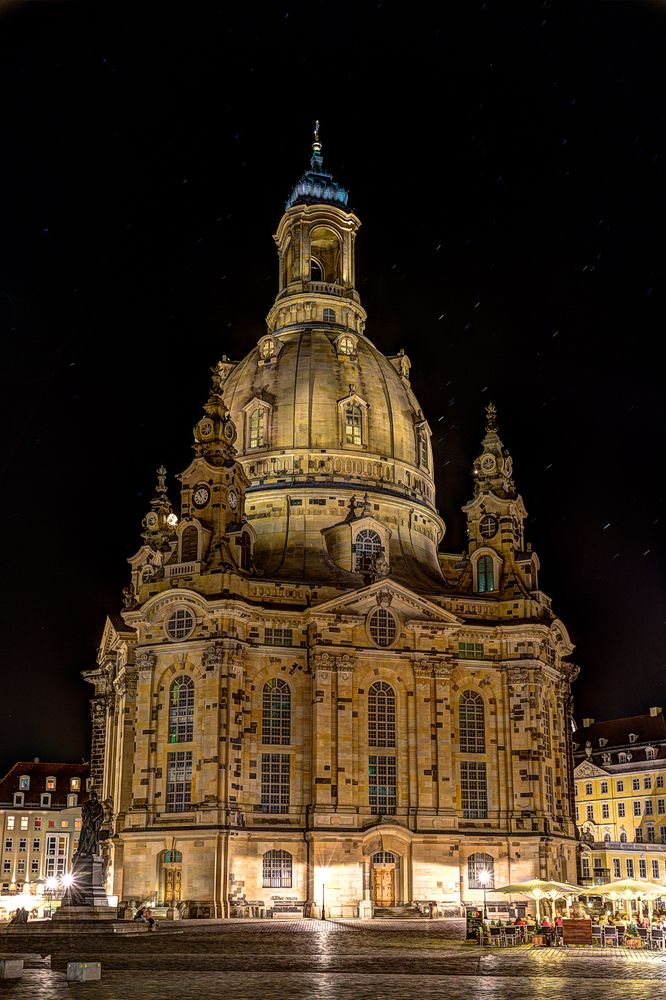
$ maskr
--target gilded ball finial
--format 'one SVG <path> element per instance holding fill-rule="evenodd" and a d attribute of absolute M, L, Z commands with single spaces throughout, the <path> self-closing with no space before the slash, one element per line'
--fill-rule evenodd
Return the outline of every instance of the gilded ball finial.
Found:
<path fill-rule="evenodd" d="M 316 120 L 313 133 L 314 137 L 312 147 L 315 154 L 321 153 L 322 146 L 319 137 L 319 130 L 320 124 L 319 120 Z"/>

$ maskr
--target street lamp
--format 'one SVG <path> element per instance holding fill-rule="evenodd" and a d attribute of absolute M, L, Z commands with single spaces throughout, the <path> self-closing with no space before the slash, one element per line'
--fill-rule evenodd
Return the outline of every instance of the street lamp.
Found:
<path fill-rule="evenodd" d="M 478 873 L 478 880 L 481 884 L 483 889 L 483 915 L 484 921 L 487 921 L 487 914 L 486 891 L 491 878 L 491 874 L 487 869 L 483 868 Z"/>
<path fill-rule="evenodd" d="M 322 900 L 321 919 L 324 920 L 326 919 L 325 912 L 325 891 L 326 883 L 322 881 Z"/>

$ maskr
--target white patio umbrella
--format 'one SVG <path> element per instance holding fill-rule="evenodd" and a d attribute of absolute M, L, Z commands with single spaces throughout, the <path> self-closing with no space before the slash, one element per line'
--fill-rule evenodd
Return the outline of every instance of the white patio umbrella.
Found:
<path fill-rule="evenodd" d="M 580 886 L 549 880 L 534 879 L 518 882 L 495 888 L 493 891 L 513 895 L 524 895 L 535 900 L 536 916 L 538 921 L 540 918 L 540 900 L 545 899 L 549 900 L 553 909 L 555 899 L 581 895 L 584 891 Z"/>
<path fill-rule="evenodd" d="M 630 879 L 624 879 L 604 884 L 585 888 L 581 893 L 588 896 L 600 896 L 604 898 L 610 898 L 614 905 L 619 900 L 638 903 L 640 913 L 641 902 L 646 901 L 650 912 L 652 907 L 652 901 L 659 896 L 666 896 L 666 887 L 653 882 Z"/>

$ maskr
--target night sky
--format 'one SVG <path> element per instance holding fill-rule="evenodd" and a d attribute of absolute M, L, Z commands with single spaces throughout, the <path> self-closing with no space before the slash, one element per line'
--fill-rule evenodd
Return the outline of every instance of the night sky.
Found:
<path fill-rule="evenodd" d="M 0 3 L 0 327 L 3 345 L 2 384 L 2 770 L 19 758 L 77 760 L 89 753 L 88 688 L 78 671 L 93 666 L 106 612 L 117 612 L 160 462 L 168 466 L 171 500 L 177 500 L 175 475 L 191 462 L 192 429 L 207 395 L 210 367 L 224 352 L 238 360 L 255 345 L 278 284 L 273 235 L 291 187 L 308 164 L 313 121 L 320 118 L 325 163 L 351 191 L 350 205 L 362 219 L 356 284 L 369 315 L 367 334 L 385 354 L 404 347 L 413 362 L 412 383 L 433 431 L 439 507 L 448 525 L 444 548 L 460 551 L 465 541 L 461 506 L 472 496 L 470 465 L 480 451 L 485 405 L 492 398 L 529 514 L 526 534 L 541 558 L 541 582 L 577 646 L 576 716 L 611 718 L 666 704 L 663 394 L 664 254 L 666 171 L 666 15 L 660 3 L 528 4 L 520 14 L 504 3 L 441 5 L 335 4 L 313 1 L 305 5 Z"/>

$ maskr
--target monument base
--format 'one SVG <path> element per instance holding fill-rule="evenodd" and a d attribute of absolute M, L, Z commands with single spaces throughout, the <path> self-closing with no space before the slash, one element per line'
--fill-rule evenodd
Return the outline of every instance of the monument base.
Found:
<path fill-rule="evenodd" d="M 72 874 L 72 883 L 65 892 L 60 910 L 64 908 L 92 907 L 109 908 L 104 883 L 104 864 L 102 858 L 98 855 L 75 856 Z"/>
<path fill-rule="evenodd" d="M 105 906 L 93 906 L 79 905 L 71 906 L 63 905 L 56 910 L 52 918 L 53 922 L 58 924 L 97 923 L 107 924 L 118 920 L 116 907 L 112 907 L 105 903 Z"/>

